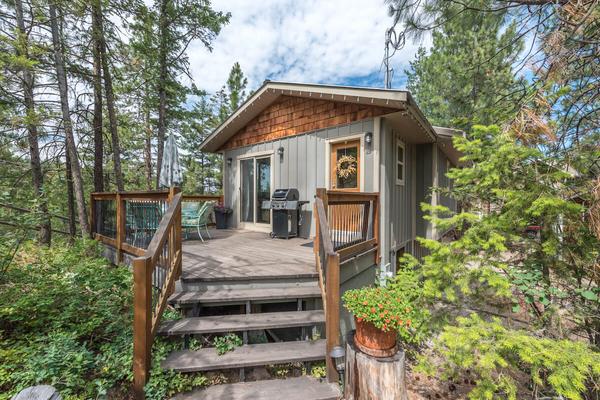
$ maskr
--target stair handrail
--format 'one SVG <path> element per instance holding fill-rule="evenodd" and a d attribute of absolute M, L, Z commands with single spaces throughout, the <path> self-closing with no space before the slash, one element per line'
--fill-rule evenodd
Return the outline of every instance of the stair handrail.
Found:
<path fill-rule="evenodd" d="M 172 188 L 169 193 L 169 205 L 161 220 L 157 229 L 143 255 L 133 260 L 134 292 L 133 349 L 133 388 L 136 399 L 145 399 L 144 387 L 148 380 L 151 363 L 151 353 L 154 337 L 169 297 L 173 292 L 176 280 L 181 276 L 182 264 L 181 209 L 183 198 L 179 188 Z"/>
<path fill-rule="evenodd" d="M 354 257 L 358 257 L 374 252 L 374 262 L 379 263 L 379 193 L 333 191 L 322 188 L 317 188 L 314 204 L 315 227 L 316 231 L 313 245 L 326 323 L 326 361 L 327 375 L 329 382 L 338 382 L 339 376 L 334 360 L 330 355 L 334 347 L 340 345 L 340 266 Z"/>
<path fill-rule="evenodd" d="M 339 345 L 340 327 L 339 315 L 340 311 L 340 300 L 339 291 L 340 287 L 339 272 L 340 256 L 334 249 L 329 233 L 329 227 L 323 198 L 316 196 L 314 205 L 316 222 L 316 233 L 314 246 L 318 273 L 324 311 L 325 309 L 326 347 L 326 363 L 327 375 L 329 382 L 338 382 L 339 378 L 335 363 L 330 354 L 334 347 Z"/>

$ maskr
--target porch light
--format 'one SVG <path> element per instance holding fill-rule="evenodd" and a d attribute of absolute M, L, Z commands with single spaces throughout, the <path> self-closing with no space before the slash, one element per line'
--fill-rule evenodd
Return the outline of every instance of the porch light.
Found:
<path fill-rule="evenodd" d="M 232 163 L 232 158 L 227 158 L 227 166 L 230 167 L 231 167 Z"/>
<path fill-rule="evenodd" d="M 280 159 L 283 159 L 284 153 L 284 147 L 279 147 L 277 151 L 278 156 L 279 154 Z"/>
<path fill-rule="evenodd" d="M 343 384 L 344 381 L 345 359 L 345 349 L 341 346 L 334 346 L 329 355 L 334 361 L 336 369 L 340 375 L 340 378 Z"/>
<path fill-rule="evenodd" d="M 372 132 L 366 132 L 365 137 L 365 141 L 367 145 L 371 145 L 372 141 Z"/>

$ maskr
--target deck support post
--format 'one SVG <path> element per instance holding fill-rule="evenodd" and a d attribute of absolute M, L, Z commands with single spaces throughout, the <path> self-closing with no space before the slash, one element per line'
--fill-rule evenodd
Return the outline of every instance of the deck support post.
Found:
<path fill-rule="evenodd" d="M 375 264 L 379 265 L 380 261 L 380 251 L 381 247 L 380 236 L 380 197 L 378 193 L 376 197 L 373 201 L 373 235 L 377 245 L 375 253 Z"/>
<path fill-rule="evenodd" d="M 175 215 L 173 234 L 173 254 L 177 254 L 177 251 L 182 251 L 182 220 L 181 211 Z M 169 190 L 168 203 L 169 201 L 169 205 L 173 199 L 175 195 L 181 192 L 181 187 L 171 187 Z M 180 263 L 175 274 L 175 279 L 177 280 L 181 277 L 182 273 L 182 263 Z"/>
<path fill-rule="evenodd" d="M 319 218 L 317 213 L 314 209 L 313 212 L 315 219 L 315 235 L 313 247 L 316 256 L 318 256 L 320 245 Z M 323 203 L 324 208 L 327 218 L 328 210 L 328 200 L 327 189 L 323 188 L 316 188 L 316 197 L 321 199 Z"/>
<path fill-rule="evenodd" d="M 329 382 L 336 383 L 339 381 L 339 374 L 336 368 L 335 362 L 330 355 L 334 347 L 339 345 L 340 341 L 340 255 L 337 253 L 327 255 L 327 265 L 326 288 L 327 306 L 325 311 L 326 315 L 326 359 L 327 375 Z"/>
<path fill-rule="evenodd" d="M 121 197 L 121 193 L 117 191 L 116 196 L 116 237 L 117 263 L 121 263 L 123 260 L 123 256 L 122 245 L 125 240 L 125 228 L 126 216 L 125 203 Z"/>
<path fill-rule="evenodd" d="M 149 373 L 151 362 L 152 330 L 152 265 L 150 257 L 140 257 L 133 260 L 134 288 L 134 298 L 133 351 L 134 355 L 133 362 L 134 381 L 133 386 L 136 400 L 145 399 L 144 387 L 149 377 Z"/>

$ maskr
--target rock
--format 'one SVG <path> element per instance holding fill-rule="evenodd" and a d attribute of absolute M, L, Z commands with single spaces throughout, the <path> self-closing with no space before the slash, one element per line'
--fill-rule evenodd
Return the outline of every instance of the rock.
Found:
<path fill-rule="evenodd" d="M 10 400 L 62 400 L 62 398 L 58 392 L 54 387 L 47 385 L 40 385 L 26 388 L 16 395 Z"/>

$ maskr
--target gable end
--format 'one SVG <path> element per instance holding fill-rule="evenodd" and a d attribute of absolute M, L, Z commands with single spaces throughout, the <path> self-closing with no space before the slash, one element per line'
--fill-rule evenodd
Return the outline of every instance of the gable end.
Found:
<path fill-rule="evenodd" d="M 394 112 L 398 109 L 371 105 L 358 104 L 290 96 L 282 94 L 278 99 L 266 108 L 227 141 L 219 150 L 226 150 L 278 139 L 338 125 L 346 124 Z"/>

